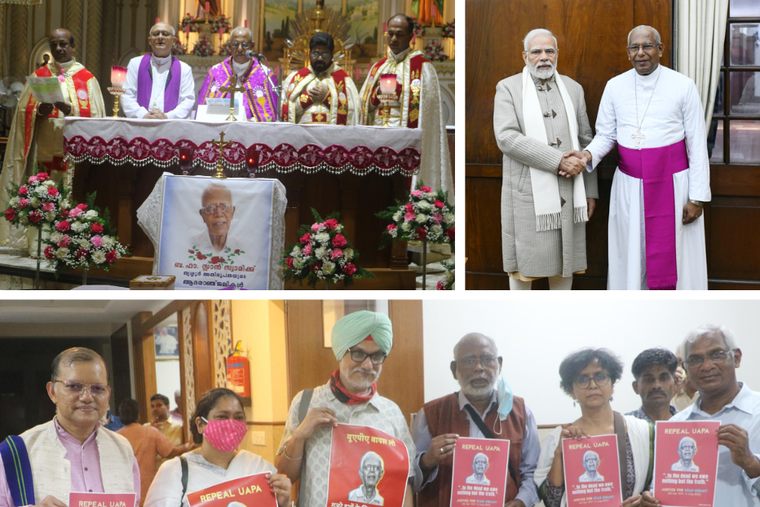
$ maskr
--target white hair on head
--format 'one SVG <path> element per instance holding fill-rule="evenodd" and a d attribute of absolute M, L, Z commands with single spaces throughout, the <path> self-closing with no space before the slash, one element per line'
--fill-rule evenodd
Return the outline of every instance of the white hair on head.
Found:
<path fill-rule="evenodd" d="M 360 468 L 364 467 L 366 461 L 371 458 L 374 459 L 378 460 L 380 462 L 380 466 L 384 469 L 384 463 L 380 455 L 372 451 L 367 451 L 362 457 L 360 461 Z"/>
<path fill-rule="evenodd" d="M 703 324 L 688 333 L 682 344 L 682 360 L 687 362 L 692 346 L 702 337 L 713 334 L 719 334 L 723 339 L 725 346 L 731 351 L 738 348 L 734 333 L 727 327 L 723 325 Z"/>
<path fill-rule="evenodd" d="M 494 349 L 495 352 L 498 357 L 498 349 L 496 343 L 494 339 L 481 333 L 474 332 L 467 334 L 460 339 L 454 347 L 454 359 L 456 360 L 458 355 L 458 351 L 462 343 L 466 340 L 474 338 L 481 338 L 487 340 Z"/>
<path fill-rule="evenodd" d="M 212 183 L 204 189 L 201 197 L 202 203 L 203 203 L 211 192 L 215 190 L 222 190 L 226 192 L 230 195 L 230 199 L 232 202 L 232 194 L 231 189 L 221 184 L 217 183 Z"/>
<path fill-rule="evenodd" d="M 152 36 L 152 35 L 154 28 L 159 24 L 164 24 L 170 27 L 172 34 L 172 36 L 176 36 L 176 32 L 174 27 L 171 25 L 167 23 L 163 22 L 161 22 L 154 24 L 151 28 L 148 34 Z"/>
<path fill-rule="evenodd" d="M 243 33 L 246 34 L 247 38 L 252 41 L 252 31 L 248 28 L 243 26 L 239 26 L 239 27 L 234 28 L 230 34 L 231 37 L 235 32 L 239 33 Z"/>
<path fill-rule="evenodd" d="M 558 45 L 556 38 L 551 31 L 542 28 L 538 28 L 532 30 L 526 34 L 525 38 L 523 39 L 524 49 L 525 52 L 528 52 L 529 48 L 529 43 L 535 36 L 540 35 L 546 35 L 551 36 L 554 40 L 555 48 L 556 50 Z"/>
<path fill-rule="evenodd" d="M 654 39 L 656 44 L 661 44 L 661 38 L 659 32 L 655 28 L 648 25 L 639 25 L 631 30 L 628 35 L 627 40 L 627 44 L 630 45 L 631 41 L 631 37 L 634 32 L 638 30 L 646 29 L 651 30 L 654 34 Z"/>

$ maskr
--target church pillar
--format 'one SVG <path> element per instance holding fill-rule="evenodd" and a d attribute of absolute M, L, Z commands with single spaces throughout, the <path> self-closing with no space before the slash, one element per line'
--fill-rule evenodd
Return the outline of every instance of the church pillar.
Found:
<path fill-rule="evenodd" d="M 87 59 L 86 66 L 90 72 L 100 80 L 101 56 L 101 48 L 102 42 L 101 38 L 102 30 L 102 0 L 88 0 L 87 11 Z"/>
<path fill-rule="evenodd" d="M 10 51 L 9 55 L 13 57 L 9 59 L 10 65 L 9 74 L 18 78 L 22 79 L 29 74 L 28 67 L 28 50 L 27 43 L 28 37 L 27 33 L 28 27 L 28 13 L 29 7 L 21 5 L 11 5 L 10 15 L 12 20 L 10 38 Z"/>
<path fill-rule="evenodd" d="M 75 40 L 75 44 L 80 46 L 80 50 L 76 52 L 77 60 L 81 61 L 84 48 L 83 29 L 83 0 L 68 0 L 65 18 L 65 28 L 71 33 Z"/>
<path fill-rule="evenodd" d="M 6 42 L 7 37 L 6 30 L 6 20 L 7 4 L 0 4 L 0 44 L 3 48 L 7 47 Z M 5 68 L 6 64 L 6 50 L 0 50 L 0 76 L 8 75 Z"/>

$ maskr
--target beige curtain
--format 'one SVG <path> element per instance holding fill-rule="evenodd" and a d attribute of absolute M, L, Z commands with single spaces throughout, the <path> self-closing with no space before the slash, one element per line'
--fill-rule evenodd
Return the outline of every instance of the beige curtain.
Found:
<path fill-rule="evenodd" d="M 678 0 L 677 4 L 677 44 L 676 69 L 694 80 L 699 92 L 705 115 L 706 129 L 710 127 L 720 72 L 720 67 L 723 55 L 729 0 Z"/>

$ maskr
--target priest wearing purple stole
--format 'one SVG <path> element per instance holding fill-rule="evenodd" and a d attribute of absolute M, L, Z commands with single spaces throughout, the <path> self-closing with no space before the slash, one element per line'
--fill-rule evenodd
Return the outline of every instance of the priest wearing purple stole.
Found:
<path fill-rule="evenodd" d="M 634 69 L 613 78 L 608 82 L 600 103 L 596 126 L 596 136 L 583 152 L 584 159 L 595 168 L 617 143 L 620 159 L 612 184 L 609 220 L 609 289 L 674 289 L 707 290 L 707 272 L 703 204 L 711 199 L 704 112 L 696 86 L 691 79 L 659 64 L 663 49 L 659 33 L 650 26 L 638 26 L 629 33 L 626 50 Z"/>
<path fill-rule="evenodd" d="M 229 91 L 222 91 L 222 88 L 241 88 L 245 90 L 234 92 L 237 100 L 243 105 L 247 120 L 253 122 L 273 122 L 277 120 L 278 99 L 272 88 L 277 85 L 275 76 L 268 77 L 272 71 L 245 53 L 253 49 L 252 32 L 246 27 L 237 27 L 231 32 L 229 45 L 232 56 L 211 68 L 200 91 L 198 104 L 203 106 L 208 98 L 230 98 Z"/>
<path fill-rule="evenodd" d="M 190 117 L 195 103 L 195 93 L 194 82 L 190 66 L 170 55 L 176 31 L 168 23 L 158 23 L 151 28 L 148 39 L 152 53 L 133 58 L 129 63 L 125 86 L 126 92 L 122 97 L 121 102 L 125 115 L 129 118 L 154 119 L 185 119 Z"/>

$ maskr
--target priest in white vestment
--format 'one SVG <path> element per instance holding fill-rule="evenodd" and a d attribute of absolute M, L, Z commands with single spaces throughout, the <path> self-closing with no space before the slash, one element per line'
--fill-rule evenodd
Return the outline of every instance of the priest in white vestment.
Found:
<path fill-rule="evenodd" d="M 127 118 L 154 119 L 185 119 L 190 117 L 195 103 L 195 87 L 191 66 L 170 55 L 176 31 L 168 23 L 158 23 L 151 28 L 148 39 L 152 52 L 148 54 L 131 59 L 128 65 L 125 92 L 121 99 L 122 108 Z"/>
<path fill-rule="evenodd" d="M 432 63 L 425 58 L 422 51 L 414 50 L 410 45 L 414 31 L 414 21 L 404 14 L 396 14 L 387 23 L 387 37 L 389 50 L 387 56 L 373 65 L 359 95 L 361 99 L 361 118 L 364 125 L 384 126 L 385 122 L 382 113 L 386 106 L 378 97 L 381 76 L 395 73 L 397 82 L 396 94 L 397 100 L 390 102 L 387 125 L 393 127 L 422 128 L 420 171 L 418 177 L 428 186 L 449 192 L 453 199 L 454 183 L 450 163 L 450 158 L 437 73 Z"/>
<path fill-rule="evenodd" d="M 600 103 L 596 127 L 596 136 L 583 153 L 592 170 L 618 143 L 620 161 L 613 180 L 609 221 L 609 262 L 608 289 L 707 289 L 707 275 L 703 204 L 711 199 L 709 184 L 709 165 L 703 109 L 696 86 L 690 78 L 658 64 L 664 50 L 658 32 L 652 27 L 638 26 L 629 33 L 627 51 L 634 69 L 609 80 Z"/>

